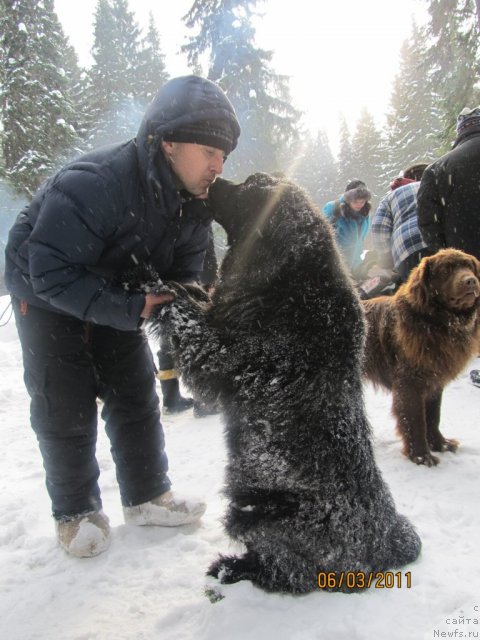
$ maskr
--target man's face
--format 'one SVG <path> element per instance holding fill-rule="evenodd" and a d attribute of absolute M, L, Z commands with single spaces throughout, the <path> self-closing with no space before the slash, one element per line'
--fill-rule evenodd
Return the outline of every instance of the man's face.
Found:
<path fill-rule="evenodd" d="M 222 174 L 225 155 L 222 150 L 207 146 L 192 143 L 176 142 L 168 142 L 164 141 L 163 144 L 164 151 L 170 166 L 183 188 L 193 195 L 202 198 L 206 198 L 208 194 L 208 189 L 218 175 Z"/>

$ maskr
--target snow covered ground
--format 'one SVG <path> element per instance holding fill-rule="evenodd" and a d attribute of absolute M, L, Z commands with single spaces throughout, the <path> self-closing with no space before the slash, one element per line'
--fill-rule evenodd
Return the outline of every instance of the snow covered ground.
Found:
<path fill-rule="evenodd" d="M 209 505 L 200 525 L 171 529 L 133 527 L 124 525 L 107 437 L 100 428 L 98 447 L 104 508 L 113 526 L 113 542 L 108 552 L 92 559 L 71 559 L 56 544 L 40 458 L 29 424 L 28 398 L 22 380 L 21 352 L 12 320 L 0 329 L 0 445 L 2 453 L 0 472 L 0 636 L 9 640 L 355 640 L 418 640 L 453 637 L 480 638 L 480 508 L 480 432 L 479 427 L 480 389 L 469 383 L 468 369 L 480 367 L 480 359 L 476 359 L 444 393 L 442 432 L 461 441 L 458 454 L 446 453 L 437 468 L 417 467 L 402 457 L 390 414 L 390 396 L 366 387 L 366 404 L 373 427 L 377 460 L 399 508 L 416 526 L 424 543 L 420 560 L 402 570 L 400 588 L 396 577 L 394 588 L 372 588 L 361 594 L 314 593 L 298 597 L 266 594 L 247 581 L 221 588 L 226 598 L 213 604 L 204 596 L 205 570 L 219 551 L 233 550 L 219 523 L 225 506 L 221 493 L 225 454 L 220 418 L 193 419 L 191 412 L 164 421 L 173 488 L 205 496 Z M 8 297 L 0 298 L 0 311 L 8 304 Z M 411 573 L 411 587 L 407 587 L 407 571 Z"/>

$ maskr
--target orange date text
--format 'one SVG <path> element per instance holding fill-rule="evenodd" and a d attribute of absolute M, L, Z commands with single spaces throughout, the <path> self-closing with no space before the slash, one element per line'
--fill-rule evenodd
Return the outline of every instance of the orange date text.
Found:
<path fill-rule="evenodd" d="M 411 572 L 372 572 L 352 571 L 350 572 L 340 571 L 338 572 L 319 572 L 317 578 L 317 584 L 320 589 L 334 590 L 341 589 L 350 589 L 355 590 L 371 588 L 379 589 L 410 588 L 412 585 Z"/>

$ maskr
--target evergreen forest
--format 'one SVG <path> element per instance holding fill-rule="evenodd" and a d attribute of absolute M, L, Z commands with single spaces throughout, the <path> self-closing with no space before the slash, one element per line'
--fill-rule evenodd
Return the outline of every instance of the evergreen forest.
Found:
<path fill-rule="evenodd" d="M 335 156 L 324 131 L 307 131 L 302 124 L 301 114 L 290 96 L 289 78 L 272 67 L 272 52 L 256 46 L 254 19 L 261 5 L 261 0 L 194 0 L 183 20 L 190 36 L 182 48 L 192 73 L 202 74 L 221 85 L 236 108 L 242 128 L 241 143 L 226 165 L 225 177 L 241 180 L 254 171 L 284 172 L 308 190 L 319 206 L 342 191 L 348 179 L 360 177 L 371 187 L 376 202 L 386 192 L 390 180 L 414 160 L 432 160 L 449 149 L 454 137 L 456 116 L 463 107 L 480 104 L 478 17 L 479 0 L 424 0 L 430 18 L 425 25 L 412 24 L 410 37 L 402 44 L 384 129 L 379 129 L 370 112 L 364 108 L 352 132 L 340 116 L 340 145 Z M 128 0 L 97 0 L 94 19 L 93 65 L 82 69 L 55 13 L 53 0 L 0 0 L 0 219 L 8 203 L 8 193 L 27 201 L 46 177 L 71 158 L 94 147 L 133 137 L 148 102 L 170 75 L 165 60 L 160 33 L 151 15 L 147 30 L 140 30 Z"/>

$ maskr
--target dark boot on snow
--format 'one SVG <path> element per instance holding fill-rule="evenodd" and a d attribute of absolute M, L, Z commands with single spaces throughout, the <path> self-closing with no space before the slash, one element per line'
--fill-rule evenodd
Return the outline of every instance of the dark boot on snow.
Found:
<path fill-rule="evenodd" d="M 178 378 L 173 378 L 166 380 L 160 380 L 163 400 L 163 410 L 165 413 L 172 414 L 181 412 L 190 409 L 193 405 L 193 399 L 183 397 L 180 393 L 179 383 Z"/>

